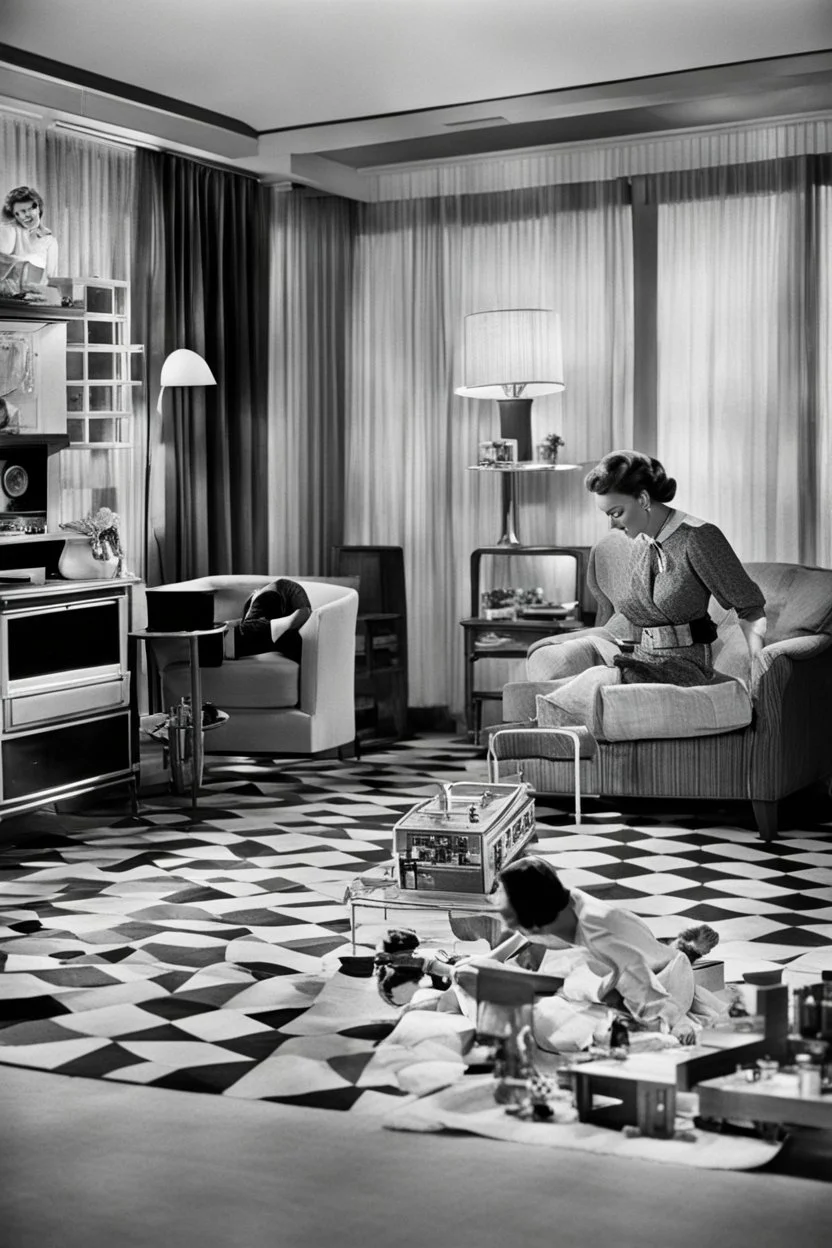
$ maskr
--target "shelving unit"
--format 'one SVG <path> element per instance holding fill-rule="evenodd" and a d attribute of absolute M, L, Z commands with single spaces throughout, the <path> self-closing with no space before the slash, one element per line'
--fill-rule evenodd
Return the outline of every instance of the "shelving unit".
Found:
<path fill-rule="evenodd" d="M 532 643 L 545 637 L 577 630 L 585 626 L 584 607 L 586 576 L 589 547 L 530 546 L 504 543 L 475 550 L 471 556 L 471 618 L 460 621 L 464 634 L 465 656 L 465 681 L 464 694 L 466 729 L 469 739 L 478 745 L 482 727 L 483 703 L 502 700 L 502 688 L 475 688 L 475 664 L 488 659 L 523 659 Z M 574 566 L 575 598 L 579 604 L 564 617 L 545 620 L 525 618 L 492 621 L 481 617 L 481 564 L 483 557 L 526 557 L 564 560 Z M 486 646 L 482 640 L 490 634 L 495 634 L 506 639 L 498 646 Z"/>
<path fill-rule="evenodd" d="M 408 683 L 407 623 L 403 549 L 399 547 L 371 546 L 342 546 L 333 548 L 333 575 L 358 577 L 359 602 L 356 637 L 356 672 L 355 679 L 356 735 L 359 742 L 397 740 L 407 733 Z"/>
<path fill-rule="evenodd" d="M 126 281 L 64 278 L 52 281 L 83 315 L 67 323 L 66 388 L 67 431 L 71 447 L 91 449 L 115 449 L 132 446 L 131 418 L 133 390 L 143 384 L 143 347 L 130 342 L 129 285 Z"/>

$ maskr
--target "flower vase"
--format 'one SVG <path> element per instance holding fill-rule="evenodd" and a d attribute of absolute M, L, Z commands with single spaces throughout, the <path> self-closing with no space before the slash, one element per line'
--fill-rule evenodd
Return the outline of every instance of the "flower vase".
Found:
<path fill-rule="evenodd" d="M 104 559 L 95 559 L 89 540 L 67 539 L 58 562 L 58 572 L 63 578 L 73 580 L 106 580 L 114 578 L 117 574 L 119 563 L 118 557 L 113 555 Z"/>
<path fill-rule="evenodd" d="M 537 454 L 538 462 L 553 464 L 557 463 L 558 457 L 558 452 L 559 448 L 551 448 L 547 443 L 542 443 L 537 445 Z"/>

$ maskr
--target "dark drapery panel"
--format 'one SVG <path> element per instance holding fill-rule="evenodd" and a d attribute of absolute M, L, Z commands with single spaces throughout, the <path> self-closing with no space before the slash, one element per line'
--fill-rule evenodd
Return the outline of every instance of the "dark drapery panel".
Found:
<path fill-rule="evenodd" d="M 274 487 L 270 511 L 270 571 L 293 575 L 330 573 L 330 547 L 344 543 L 344 464 L 354 240 L 355 205 L 347 200 L 298 189 L 272 191 L 270 298 L 271 302 L 270 380 L 269 399 L 271 430 L 269 475 Z"/>
<path fill-rule="evenodd" d="M 135 174 L 135 242 L 132 278 L 134 339 L 145 344 L 148 386 L 141 452 L 145 467 L 146 551 L 144 575 L 149 585 L 213 573 L 267 572 L 267 371 L 268 197 L 253 178 L 209 167 L 168 153 L 138 151 Z M 173 389 L 165 392 L 162 417 L 156 411 L 161 366 L 169 351 L 187 346 L 204 357 L 217 379 L 217 386 Z"/>

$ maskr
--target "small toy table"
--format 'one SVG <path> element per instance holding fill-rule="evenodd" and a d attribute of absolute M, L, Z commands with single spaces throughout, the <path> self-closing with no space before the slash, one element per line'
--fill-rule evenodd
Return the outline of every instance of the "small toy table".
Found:
<path fill-rule="evenodd" d="M 797 1075 L 784 1071 L 775 1075 L 769 1080 L 759 1080 L 752 1083 L 735 1074 L 700 1082 L 698 1086 L 700 1117 L 720 1121 L 735 1119 L 750 1120 L 764 1124 L 786 1124 L 832 1130 L 832 1091 L 813 1096 L 800 1096 L 798 1092 Z"/>

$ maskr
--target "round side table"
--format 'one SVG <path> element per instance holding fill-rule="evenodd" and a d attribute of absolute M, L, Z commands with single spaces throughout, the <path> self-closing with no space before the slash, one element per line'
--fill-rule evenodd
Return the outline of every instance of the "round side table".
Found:
<path fill-rule="evenodd" d="M 199 659 L 199 641 L 201 637 L 222 636 L 228 631 L 228 625 L 224 623 L 208 629 L 194 630 L 155 630 L 143 629 L 131 631 L 128 635 L 133 646 L 142 641 L 146 643 L 158 640 L 187 640 L 189 644 L 189 660 L 192 716 L 192 739 L 193 775 L 191 787 L 191 806 L 194 811 L 198 810 L 199 784 L 203 765 L 202 708 L 202 686 Z M 194 731 L 197 727 L 194 716 L 198 713 L 200 717 L 199 731 Z"/>

